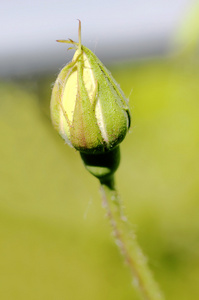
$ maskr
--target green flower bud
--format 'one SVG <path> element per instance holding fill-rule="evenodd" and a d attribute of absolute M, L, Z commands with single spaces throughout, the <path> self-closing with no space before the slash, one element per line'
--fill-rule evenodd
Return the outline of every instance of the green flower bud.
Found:
<path fill-rule="evenodd" d="M 81 45 L 81 23 L 79 20 L 79 42 L 77 43 L 71 40 L 60 40 L 58 42 L 71 43 L 76 50 L 72 62 L 66 65 L 59 74 L 53 88 L 51 102 L 51 116 L 53 124 L 55 128 L 66 142 L 68 144 L 81 152 L 88 153 L 103 153 L 111 150 L 119 144 L 124 138 L 130 125 L 130 115 L 128 102 L 119 86 L 110 73 L 93 53 L 87 48 Z"/>

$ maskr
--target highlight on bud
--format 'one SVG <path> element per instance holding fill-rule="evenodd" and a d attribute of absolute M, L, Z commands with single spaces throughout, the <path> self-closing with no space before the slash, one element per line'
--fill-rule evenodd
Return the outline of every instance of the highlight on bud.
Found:
<path fill-rule="evenodd" d="M 72 44 L 71 48 L 76 50 L 72 62 L 68 63 L 61 71 L 58 76 L 53 88 L 51 100 L 51 117 L 54 126 L 66 143 L 78 150 L 85 153 L 101 153 L 112 150 L 116 146 L 123 140 L 130 126 L 130 115 L 128 102 L 119 86 L 113 78 L 111 74 L 94 54 L 87 48 L 81 44 L 81 23 L 79 20 L 79 42 L 77 43 L 72 40 L 57 40 L 60 42 Z"/>

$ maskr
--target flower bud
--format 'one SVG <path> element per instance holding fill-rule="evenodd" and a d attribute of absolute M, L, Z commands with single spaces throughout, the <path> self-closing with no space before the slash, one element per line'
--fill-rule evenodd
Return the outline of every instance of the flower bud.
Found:
<path fill-rule="evenodd" d="M 87 48 L 81 45 L 81 23 L 79 20 L 79 43 L 69 40 L 58 40 L 61 42 L 72 44 L 76 51 L 72 61 L 63 68 L 59 74 L 53 88 L 51 102 L 51 116 L 53 124 L 55 128 L 66 142 L 68 144 L 81 152 L 97 154 L 112 150 L 115 147 L 123 140 L 130 125 L 130 114 L 128 105 L 128 101 L 125 97 L 122 91 L 110 73 L 93 53 Z"/>

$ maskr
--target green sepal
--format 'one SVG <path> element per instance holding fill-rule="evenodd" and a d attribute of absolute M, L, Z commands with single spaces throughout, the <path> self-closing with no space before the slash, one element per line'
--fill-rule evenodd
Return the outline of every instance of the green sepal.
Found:
<path fill-rule="evenodd" d="M 95 115 L 95 108 L 92 104 L 93 101 L 91 101 L 86 90 L 83 78 L 83 68 L 84 66 L 83 61 L 83 57 L 81 56 L 77 64 L 77 75 L 78 73 L 77 79 L 78 89 L 73 119 L 72 125 L 70 129 L 70 139 L 73 146 L 78 150 L 84 152 L 99 152 L 103 151 L 104 146 L 103 145 L 103 140 L 97 122 Z"/>

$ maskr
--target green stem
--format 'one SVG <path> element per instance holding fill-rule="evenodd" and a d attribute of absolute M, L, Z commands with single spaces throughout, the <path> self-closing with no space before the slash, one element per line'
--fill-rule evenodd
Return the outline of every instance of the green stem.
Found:
<path fill-rule="evenodd" d="M 113 178 L 109 178 L 106 182 L 101 182 L 101 191 L 103 206 L 105 208 L 108 219 L 112 228 L 115 241 L 120 251 L 124 258 L 126 263 L 130 269 L 133 279 L 133 283 L 140 293 L 141 298 L 145 300 L 162 300 L 164 299 L 147 265 L 147 262 L 137 242 L 135 233 L 132 228 L 130 228 L 128 221 L 123 212 L 121 204 L 121 200 L 115 188 Z"/>

